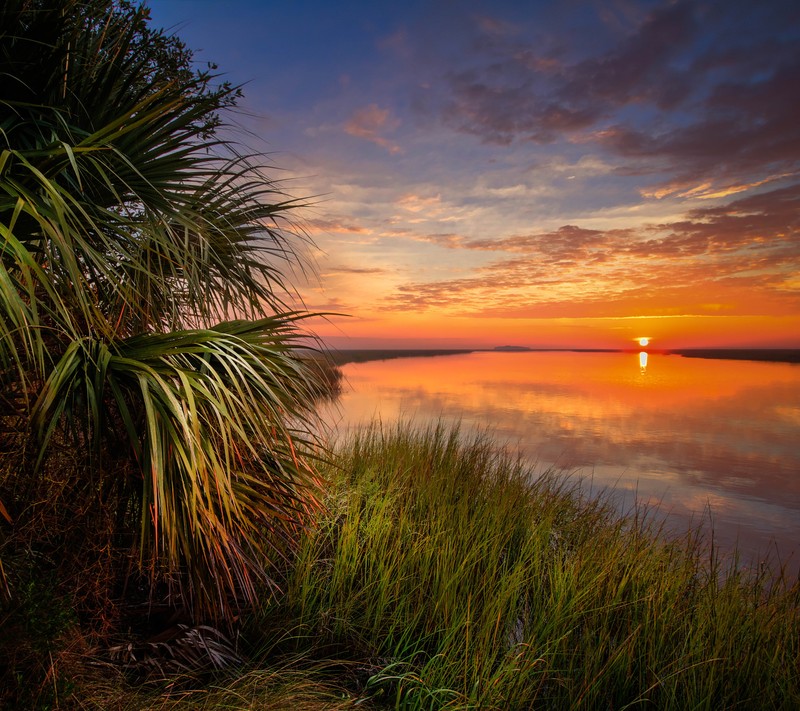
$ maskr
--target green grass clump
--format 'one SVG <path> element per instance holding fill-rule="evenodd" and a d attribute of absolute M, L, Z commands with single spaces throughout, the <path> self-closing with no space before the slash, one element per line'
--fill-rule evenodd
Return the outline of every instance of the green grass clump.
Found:
<path fill-rule="evenodd" d="M 399 709 L 645 708 L 695 709 L 800 707 L 800 615 L 800 587 L 743 571 L 708 554 L 697 531 L 676 542 L 664 541 L 653 516 L 616 514 L 609 501 L 583 495 L 579 485 L 549 474 L 535 479 L 521 463 L 498 451 L 487 438 L 464 439 L 441 426 L 422 432 L 402 426 L 390 432 L 376 428 L 360 433 L 340 451 L 338 465 L 331 470 L 326 513 L 301 547 L 282 598 L 265 609 L 255 631 L 270 654 L 300 652 L 307 658 L 347 660 L 339 681 Z"/>

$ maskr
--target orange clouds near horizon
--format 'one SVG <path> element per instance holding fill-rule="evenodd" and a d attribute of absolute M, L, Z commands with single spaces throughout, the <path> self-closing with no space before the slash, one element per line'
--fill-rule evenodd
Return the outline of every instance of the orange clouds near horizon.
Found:
<path fill-rule="evenodd" d="M 433 315 L 427 318 L 394 316 L 374 321 L 354 318 L 314 324 L 314 333 L 333 348 L 490 348 L 503 345 L 543 348 L 632 349 L 645 331 L 650 338 L 649 349 L 668 350 L 691 348 L 800 348 L 800 338 L 788 334 L 800 334 L 800 316 L 705 316 L 687 315 L 660 317 L 614 318 L 514 319 L 489 318 L 479 319 L 437 317 Z"/>
<path fill-rule="evenodd" d="M 800 206 L 800 186 L 792 186 L 686 211 L 682 218 L 606 230 L 567 225 L 548 231 L 480 239 L 449 233 L 420 238 L 419 233 L 373 236 L 367 244 L 355 247 L 361 268 L 332 264 L 326 270 L 327 290 L 336 295 L 336 311 L 353 315 L 333 328 L 323 326 L 320 334 L 342 344 L 348 336 L 362 343 L 408 342 L 408 348 L 459 342 L 464 347 L 512 344 L 534 347 L 623 348 L 645 331 L 663 348 L 800 348 L 800 286 L 796 268 L 800 260 L 800 234 L 797 217 Z M 414 207 L 434 204 L 437 211 L 447 210 L 436 200 L 414 199 Z M 322 288 L 308 300 L 321 305 Z M 338 259 L 348 262 L 345 250 Z"/>

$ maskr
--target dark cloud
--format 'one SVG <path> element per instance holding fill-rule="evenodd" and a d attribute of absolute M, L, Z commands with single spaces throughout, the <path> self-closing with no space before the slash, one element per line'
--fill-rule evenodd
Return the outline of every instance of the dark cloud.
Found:
<path fill-rule="evenodd" d="M 670 233 L 662 239 L 664 243 L 675 242 L 698 253 L 703 251 L 716 254 L 735 251 L 762 252 L 766 249 L 772 252 L 777 260 L 793 260 L 796 267 L 800 262 L 800 183 L 788 187 L 740 198 L 726 205 L 696 209 L 688 213 L 686 220 L 658 226 L 654 228 Z"/>
<path fill-rule="evenodd" d="M 616 125 L 599 134 L 600 141 L 616 152 L 626 157 L 659 159 L 668 158 L 678 169 L 678 181 L 690 181 L 705 177 L 734 181 L 797 170 L 800 165 L 800 109 L 800 56 L 800 52 L 793 63 L 778 67 L 769 75 L 758 81 L 729 81 L 715 86 L 701 106 L 702 110 L 691 124 L 664 131 L 649 131 L 624 125 Z"/>
<path fill-rule="evenodd" d="M 565 76 L 566 82 L 557 93 L 563 101 L 574 102 L 595 99 L 616 107 L 635 101 L 651 100 L 661 109 L 673 108 L 690 94 L 690 77 L 688 72 L 673 69 L 669 64 L 690 42 L 697 33 L 697 23 L 691 4 L 686 1 L 658 9 L 646 18 L 637 32 L 604 55 L 583 61 L 571 67 Z"/>
<path fill-rule="evenodd" d="M 542 142 L 553 140 L 563 133 L 589 128 L 610 112 L 631 102 L 652 101 L 661 108 L 674 107 L 689 95 L 690 83 L 689 73 L 671 68 L 668 64 L 693 37 L 696 25 L 689 3 L 680 3 L 656 10 L 642 24 L 638 31 L 602 55 L 567 65 L 552 57 L 544 57 L 529 49 L 521 50 L 517 43 L 507 47 L 507 57 L 500 59 L 495 58 L 483 67 L 452 73 L 448 76 L 452 99 L 444 111 L 445 119 L 460 129 L 478 135 L 485 141 L 507 144 L 517 139 L 527 139 Z M 493 56 L 501 53 L 495 39 L 492 44 Z"/>
<path fill-rule="evenodd" d="M 708 178 L 717 181 L 746 181 L 796 170 L 800 164 L 800 16 L 797 2 L 773 1 L 766 10 L 755 3 L 689 1 L 659 4 L 628 33 L 610 33 L 598 24 L 597 34 L 608 38 L 602 48 L 593 43 L 591 56 L 578 56 L 581 39 L 587 39 L 586 29 L 572 37 L 573 46 L 548 54 L 521 45 L 520 37 L 486 32 L 484 54 L 470 60 L 470 67 L 446 74 L 445 101 L 440 109 L 444 122 L 485 142 L 508 145 L 516 141 L 550 142 L 576 135 L 636 163 L 628 172 L 670 172 L 685 183 Z"/>

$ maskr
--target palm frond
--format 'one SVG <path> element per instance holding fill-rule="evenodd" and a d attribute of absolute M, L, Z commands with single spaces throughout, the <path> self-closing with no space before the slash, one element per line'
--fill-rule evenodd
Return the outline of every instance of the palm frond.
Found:
<path fill-rule="evenodd" d="M 200 614 L 223 616 L 236 601 L 253 602 L 259 590 L 274 585 L 272 566 L 289 550 L 315 501 L 314 447 L 314 402 L 325 387 L 304 358 L 301 321 L 307 315 L 289 310 L 293 296 L 287 273 L 303 265 L 304 236 L 292 226 L 292 212 L 304 202 L 290 198 L 261 168 L 258 159 L 221 137 L 221 112 L 234 104 L 240 91 L 190 67 L 190 53 L 181 42 L 147 26 L 147 9 L 126 0 L 6 0 L 0 7 L 0 285 L 0 386 L 15 395 L 12 416 L 28 424 L 40 473 L 67 449 L 76 469 L 60 475 L 65 496 L 96 496 L 101 510 L 118 507 L 114 524 L 152 580 L 176 581 L 182 599 Z M 34 470 L 19 469 L 17 478 L 31 477 Z"/>
<path fill-rule="evenodd" d="M 102 465 L 101 445 L 111 428 L 139 463 L 142 479 L 137 483 L 139 531 L 143 567 L 172 576 L 186 572 L 193 581 L 182 590 L 202 612 L 225 606 L 237 596 L 253 603 L 260 587 L 271 584 L 269 568 L 287 552 L 317 502 L 314 493 L 318 483 L 308 458 L 315 446 L 314 438 L 291 423 L 306 423 L 314 417 L 313 404 L 319 386 L 306 361 L 297 356 L 297 314 L 286 314 L 253 322 L 238 321 L 220 324 L 213 329 L 141 335 L 113 344 L 87 339 L 73 341 L 47 380 L 34 407 L 33 425 L 41 440 L 40 460 L 45 456 L 50 438 L 66 417 L 79 431 L 79 437 L 97 458 L 93 469 L 102 477 L 115 476 Z"/>

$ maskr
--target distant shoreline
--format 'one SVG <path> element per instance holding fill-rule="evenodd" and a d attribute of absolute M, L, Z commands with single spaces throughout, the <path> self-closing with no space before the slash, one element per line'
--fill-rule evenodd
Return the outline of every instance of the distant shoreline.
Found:
<path fill-rule="evenodd" d="M 329 356 L 335 365 L 414 357 L 432 357 L 458 355 L 480 352 L 488 352 L 512 354 L 538 352 L 638 352 L 638 349 L 529 348 L 516 348 L 512 350 L 504 347 L 492 349 L 483 348 L 467 349 L 347 349 L 330 351 Z M 686 349 L 664 350 L 642 349 L 654 354 L 675 355 L 691 358 L 758 361 L 764 362 L 800 363 L 800 349 Z"/>
<path fill-rule="evenodd" d="M 769 362 L 800 363 L 800 350 L 796 349 L 679 349 L 664 352 L 668 354 L 674 354 L 692 358 L 762 361 Z"/>
<path fill-rule="evenodd" d="M 331 350 L 328 355 L 335 365 L 343 365 L 349 363 L 356 363 L 412 357 L 429 357 L 466 354 L 474 352 L 480 349 L 358 349 L 346 350 Z"/>

